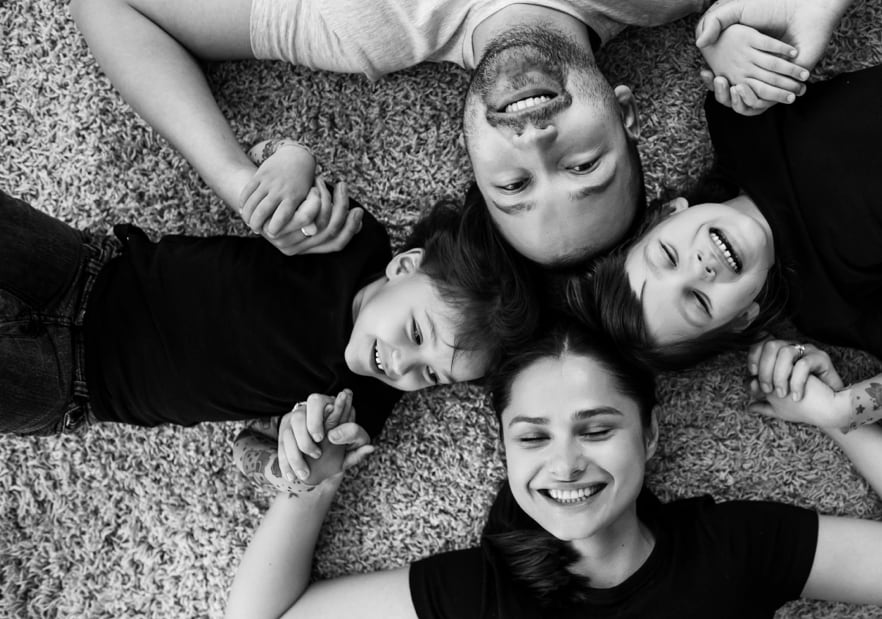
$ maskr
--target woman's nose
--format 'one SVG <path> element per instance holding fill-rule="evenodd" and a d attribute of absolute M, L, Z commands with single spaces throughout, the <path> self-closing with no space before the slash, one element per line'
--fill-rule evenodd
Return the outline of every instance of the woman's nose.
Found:
<path fill-rule="evenodd" d="M 572 481 L 578 479 L 585 472 L 588 462 L 582 451 L 581 447 L 570 442 L 561 446 L 552 463 L 552 473 L 559 481 Z"/>

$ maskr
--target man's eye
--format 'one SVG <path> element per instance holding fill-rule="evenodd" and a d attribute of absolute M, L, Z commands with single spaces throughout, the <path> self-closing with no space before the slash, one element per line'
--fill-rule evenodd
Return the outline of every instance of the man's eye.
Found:
<path fill-rule="evenodd" d="M 426 371 L 427 376 L 429 381 L 434 385 L 438 385 L 440 382 L 439 378 L 436 372 L 432 368 L 427 366 Z"/>
<path fill-rule="evenodd" d="M 417 323 L 415 319 L 412 319 L 412 337 L 415 344 L 421 345 L 422 341 L 422 337 L 421 332 Z"/>
<path fill-rule="evenodd" d="M 525 179 L 521 179 L 516 181 L 503 185 L 497 187 L 503 191 L 512 192 L 519 191 L 526 185 L 527 181 Z"/>
<path fill-rule="evenodd" d="M 705 296 L 697 291 L 691 292 L 704 313 L 711 317 L 710 305 L 708 301 Z"/>
<path fill-rule="evenodd" d="M 570 166 L 569 165 L 569 170 L 576 173 L 580 173 L 584 174 L 594 169 L 598 163 L 597 159 L 592 161 L 589 161 Z"/>
<path fill-rule="evenodd" d="M 673 250 L 670 247 L 663 243 L 660 243 L 661 247 L 667 258 L 671 266 L 677 266 L 677 257 Z"/>

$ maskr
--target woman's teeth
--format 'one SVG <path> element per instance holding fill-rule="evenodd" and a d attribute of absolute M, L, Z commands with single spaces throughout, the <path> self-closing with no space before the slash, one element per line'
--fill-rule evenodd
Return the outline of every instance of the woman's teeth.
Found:
<path fill-rule="evenodd" d="M 605 484 L 596 484 L 588 487 L 572 490 L 548 489 L 547 493 L 550 498 L 559 503 L 568 504 L 577 503 L 591 497 L 601 491 L 605 486 Z"/>
<path fill-rule="evenodd" d="M 728 264 L 733 271 L 737 273 L 741 272 L 741 266 L 740 261 L 728 241 L 722 233 L 713 230 L 709 233 L 712 240 L 720 249 L 725 257 Z"/>
<path fill-rule="evenodd" d="M 551 100 L 552 97 L 545 95 L 539 95 L 520 100 L 505 106 L 504 111 L 508 113 L 518 112 L 529 108 L 541 105 Z"/>

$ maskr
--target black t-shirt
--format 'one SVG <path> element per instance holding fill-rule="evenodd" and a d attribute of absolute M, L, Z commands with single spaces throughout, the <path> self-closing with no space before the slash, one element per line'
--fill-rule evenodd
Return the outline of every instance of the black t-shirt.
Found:
<path fill-rule="evenodd" d="M 352 329 L 352 300 L 361 288 L 382 275 L 391 255 L 387 232 L 365 211 L 362 229 L 341 252 L 287 257 L 260 237 L 208 237 L 167 236 L 153 244 L 140 229 L 128 225 L 116 228 L 125 248 L 100 273 L 88 304 L 85 322 L 87 383 L 97 419 L 149 426 L 166 423 L 191 425 L 204 421 L 236 420 L 283 414 L 315 392 L 333 395 L 345 387 L 353 390 L 358 422 L 375 436 L 401 394 L 378 380 L 353 374 L 344 363 L 344 351 Z"/>
<path fill-rule="evenodd" d="M 809 85 L 808 93 L 789 106 L 779 105 L 757 117 L 746 118 L 708 99 L 705 108 L 711 135 L 721 171 L 740 185 L 765 215 L 773 231 L 777 258 L 792 270 L 788 276 L 791 312 L 795 323 L 803 332 L 826 342 L 865 349 L 882 358 L 882 66 L 838 76 L 827 82 Z"/>
<path fill-rule="evenodd" d="M 590 589 L 587 602 L 565 610 L 543 611 L 528 596 L 523 586 L 512 582 L 492 551 L 477 548 L 440 554 L 414 563 L 410 569 L 410 591 L 419 619 L 536 619 L 549 616 L 578 619 L 643 619 L 770 618 L 781 605 L 800 596 L 811 569 L 817 544 L 818 518 L 814 512 L 778 503 L 740 501 L 717 504 L 708 496 L 658 505 L 640 516 L 655 535 L 655 546 L 648 559 L 630 578 L 610 589 Z"/>

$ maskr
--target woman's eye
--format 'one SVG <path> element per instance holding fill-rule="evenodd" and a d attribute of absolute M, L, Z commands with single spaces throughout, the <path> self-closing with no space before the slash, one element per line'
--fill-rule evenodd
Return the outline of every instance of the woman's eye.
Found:
<path fill-rule="evenodd" d="M 603 428 L 601 429 L 595 429 L 587 430 L 582 433 L 582 436 L 593 440 L 597 440 L 605 438 L 609 436 L 612 431 L 612 428 Z"/>
<path fill-rule="evenodd" d="M 597 160 L 589 161 L 570 166 L 569 170 L 576 173 L 586 173 L 590 171 L 595 168 L 597 164 Z"/>
<path fill-rule="evenodd" d="M 527 181 L 523 179 L 519 179 L 519 180 L 503 185 L 498 186 L 498 188 L 504 191 L 509 192 L 514 192 L 519 191 L 525 186 Z"/>
<path fill-rule="evenodd" d="M 711 315 L 709 302 L 707 300 L 702 294 L 697 291 L 693 291 L 693 295 L 703 312 L 709 316 Z"/>
<path fill-rule="evenodd" d="M 434 385 L 438 385 L 440 381 L 438 376 L 436 372 L 432 368 L 427 366 L 426 371 L 427 376 L 430 383 Z"/>
<path fill-rule="evenodd" d="M 669 246 L 661 242 L 661 247 L 667 258 L 672 267 L 677 265 L 677 256 Z"/>
<path fill-rule="evenodd" d="M 421 345 L 422 341 L 422 336 L 418 325 L 415 319 L 412 319 L 412 338 L 415 344 Z"/>

